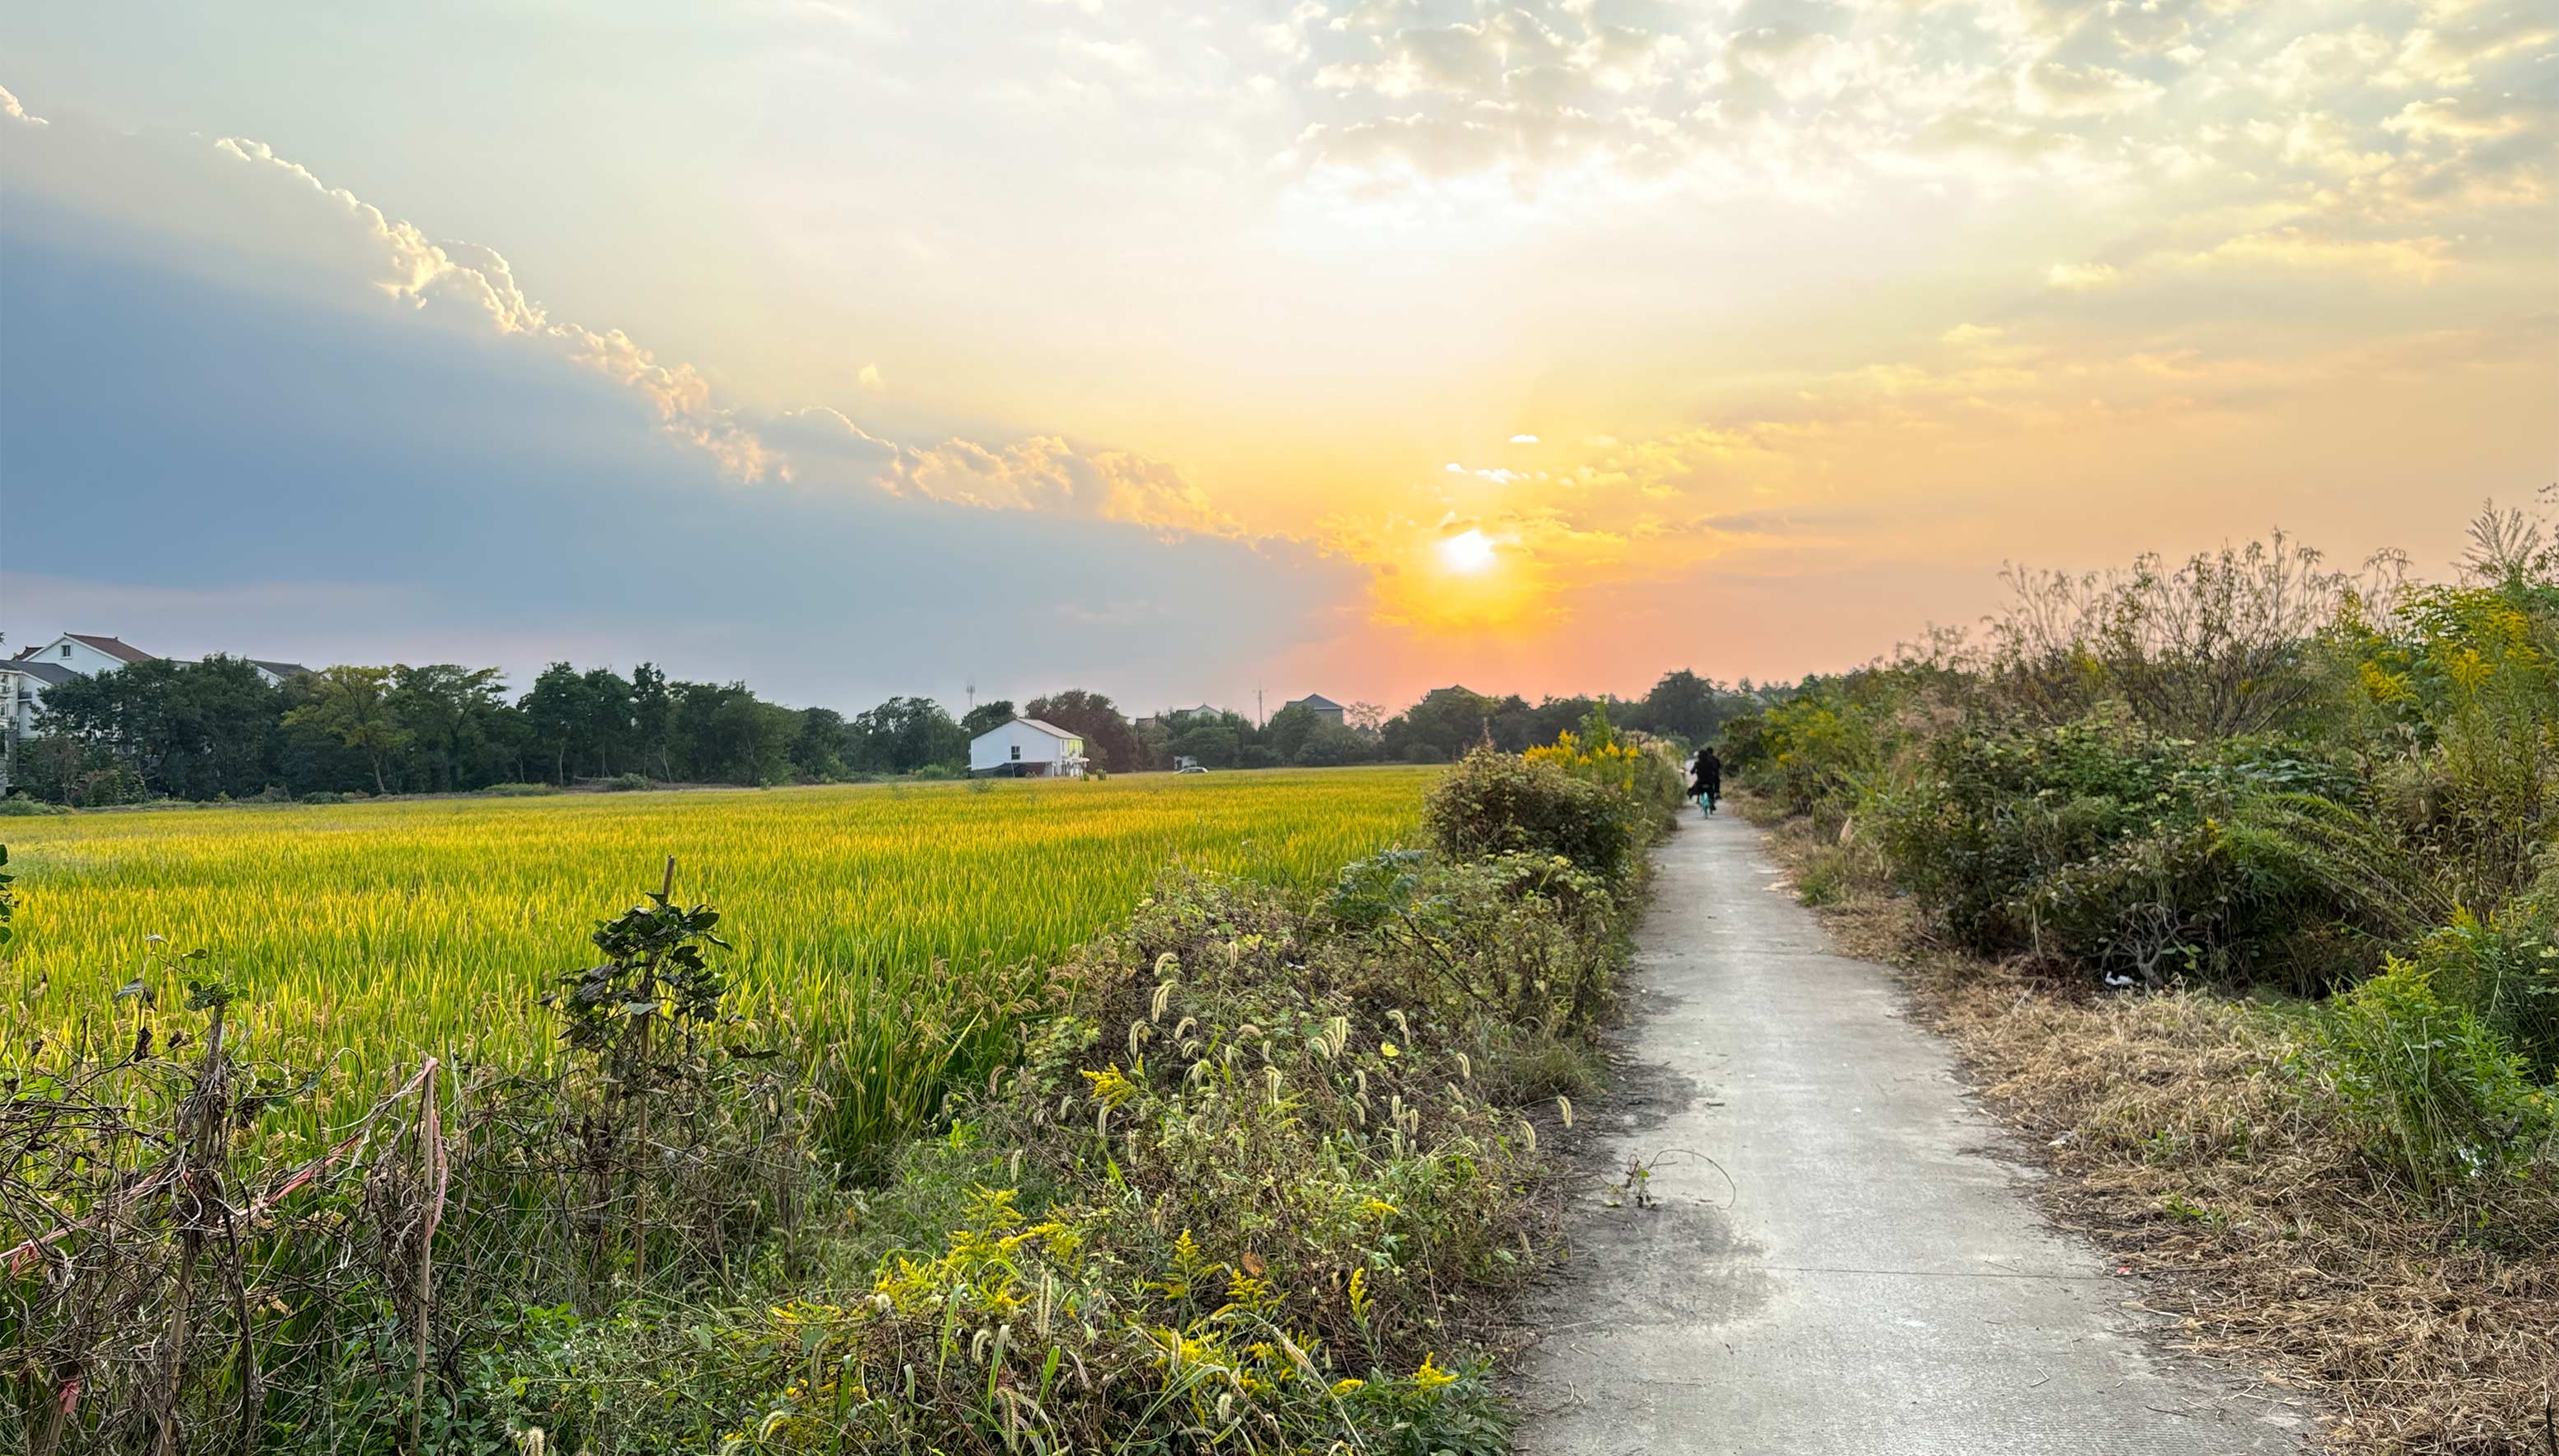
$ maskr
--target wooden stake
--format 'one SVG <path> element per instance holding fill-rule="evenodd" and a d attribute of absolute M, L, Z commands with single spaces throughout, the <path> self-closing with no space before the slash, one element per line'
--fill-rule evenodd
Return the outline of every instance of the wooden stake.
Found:
<path fill-rule="evenodd" d="M 425 1375 L 430 1346 L 432 1282 L 432 1247 L 444 1202 L 446 1173 L 436 1099 L 436 1060 L 430 1056 L 423 1067 L 418 1129 L 419 1170 L 422 1189 L 429 1191 L 422 1214 L 414 1290 L 414 1333 L 406 1450 L 413 1456 L 420 1452 Z"/>

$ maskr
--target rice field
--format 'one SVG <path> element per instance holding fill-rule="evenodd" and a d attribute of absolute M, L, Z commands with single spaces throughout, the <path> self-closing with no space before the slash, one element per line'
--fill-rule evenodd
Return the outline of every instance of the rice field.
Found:
<path fill-rule="evenodd" d="M 667 856 L 677 859 L 677 898 L 717 904 L 732 950 L 722 961 L 747 1006 L 792 1023 L 817 1050 L 851 1142 L 910 1126 L 949 1073 L 1005 1022 L 1032 966 L 1124 918 L 1160 872 L 1173 863 L 1312 890 L 1348 860 L 1413 837 L 1430 770 L 1365 769 L 1130 778 L 1085 783 L 1006 782 L 161 809 L 0 822 L 19 883 L 18 937 L 0 961 L 0 995 L 10 1007 L 0 1066 L 24 1056 L 36 1036 L 130 1036 L 141 1002 L 113 993 L 139 976 L 178 1004 L 174 955 L 200 947 L 241 998 L 232 1015 L 261 1059 L 329 1073 L 306 1115 L 319 1121 L 428 1049 L 523 1067 L 545 1063 L 552 1041 L 534 997 L 592 958 L 586 933 L 659 883 Z"/>

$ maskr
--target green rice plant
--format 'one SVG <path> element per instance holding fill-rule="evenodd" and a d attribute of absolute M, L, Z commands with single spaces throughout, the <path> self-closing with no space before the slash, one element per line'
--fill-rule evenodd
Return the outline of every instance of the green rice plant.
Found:
<path fill-rule="evenodd" d="M 325 1069 L 311 1093 L 267 1122 L 271 1135 L 316 1146 L 328 1127 L 380 1093 L 391 1071 L 427 1049 L 533 1072 L 553 1067 L 559 1050 L 534 1001 L 579 962 L 602 897 L 654 888 L 671 854 L 684 899 L 716 902 L 744 932 L 725 965 L 741 1009 L 809 1048 L 829 1102 L 826 1141 L 848 1161 L 932 1115 L 953 1079 L 978 1075 L 1008 1045 L 1046 961 L 1121 921 L 1167 865 L 1234 874 L 1311 894 L 1347 862 L 1415 836 L 1428 770 L 1368 769 L 1080 783 L 950 784 L 156 809 L 25 820 L 8 835 L 22 877 L 18 937 L 0 960 L 0 992 L 23 1035 L 0 1049 L 0 1074 L 38 1036 L 131 1037 L 153 1014 L 140 995 L 114 1000 L 116 988 L 155 977 L 153 946 L 206 950 L 239 997 L 235 1030 L 260 1057 Z"/>

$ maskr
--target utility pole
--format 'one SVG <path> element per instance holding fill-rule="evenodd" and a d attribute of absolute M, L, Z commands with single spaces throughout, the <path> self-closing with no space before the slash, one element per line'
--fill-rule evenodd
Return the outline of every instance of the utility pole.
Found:
<path fill-rule="evenodd" d="M 965 689 L 969 711 L 974 711 L 974 702 L 976 687 L 973 677 L 966 682 Z"/>
<path fill-rule="evenodd" d="M 1264 689 L 1258 682 L 1256 691 L 1257 713 L 1257 730 L 1267 725 L 1267 721 L 1264 712 Z"/>

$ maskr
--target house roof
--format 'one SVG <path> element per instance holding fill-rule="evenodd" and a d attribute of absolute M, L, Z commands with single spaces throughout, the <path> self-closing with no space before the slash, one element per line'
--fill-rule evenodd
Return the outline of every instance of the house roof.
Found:
<path fill-rule="evenodd" d="M 1302 705 L 1311 709 L 1344 710 L 1344 706 L 1320 694 L 1310 694 L 1295 700 L 1289 705 Z"/>
<path fill-rule="evenodd" d="M 1013 721 L 1064 740 L 1081 741 L 1081 735 L 1060 728 L 1040 720 L 1028 718 L 1018 718 Z"/>
<path fill-rule="evenodd" d="M 36 679 L 48 685 L 59 685 L 82 675 L 59 663 L 41 660 L 13 660 L 8 668 Z"/>
<path fill-rule="evenodd" d="M 79 634 L 65 634 L 64 636 L 129 663 L 136 663 L 154 660 L 154 655 L 111 636 L 98 636 Z"/>
<path fill-rule="evenodd" d="M 261 659 L 246 659 L 253 665 L 278 678 L 286 678 L 309 673 L 313 670 L 302 663 Z"/>

